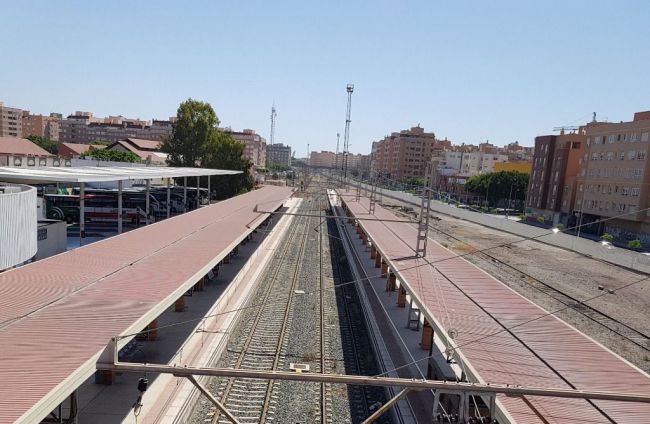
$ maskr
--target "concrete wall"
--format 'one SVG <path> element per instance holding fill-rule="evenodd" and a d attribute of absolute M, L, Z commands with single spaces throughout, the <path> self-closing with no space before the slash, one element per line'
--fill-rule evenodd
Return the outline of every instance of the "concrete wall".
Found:
<path fill-rule="evenodd" d="M 48 220 L 39 222 L 37 233 L 38 237 L 37 246 L 37 251 L 35 257 L 36 260 L 43 259 L 66 251 L 67 245 L 67 224 L 63 221 Z"/>
<path fill-rule="evenodd" d="M 28 260 L 35 255 L 37 248 L 37 193 L 34 187 L 23 185 L 8 185 L 2 187 L 17 187 L 18 191 L 14 193 L 0 194 L 0 270 L 12 267 Z"/>

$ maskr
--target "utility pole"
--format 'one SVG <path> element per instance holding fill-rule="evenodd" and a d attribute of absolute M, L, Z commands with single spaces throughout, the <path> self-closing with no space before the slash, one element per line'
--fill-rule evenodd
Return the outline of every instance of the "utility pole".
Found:
<path fill-rule="evenodd" d="M 340 133 L 337 132 L 336 136 L 337 136 L 336 152 L 335 157 L 335 171 L 339 172 L 338 171 L 338 163 L 339 145 Z"/>
<path fill-rule="evenodd" d="M 347 89 L 348 97 L 347 106 L 346 121 L 344 137 L 343 165 L 343 176 L 345 180 L 347 177 L 348 158 L 349 150 L 349 135 L 351 119 L 350 120 L 351 112 L 351 99 L 354 88 L 354 84 L 347 84 L 346 91 Z"/>
<path fill-rule="evenodd" d="M 270 117 L 271 121 L 270 138 L 270 145 L 274 144 L 275 124 L 275 119 L 277 115 L 275 108 L 273 104 Z"/>

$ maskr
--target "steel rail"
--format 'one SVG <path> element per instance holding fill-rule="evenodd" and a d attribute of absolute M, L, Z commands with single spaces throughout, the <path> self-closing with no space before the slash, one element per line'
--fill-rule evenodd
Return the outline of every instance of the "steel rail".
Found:
<path fill-rule="evenodd" d="M 252 329 L 247 338 L 241 352 L 236 361 L 235 367 L 239 368 L 242 364 L 250 347 L 255 331 L 259 324 L 264 308 L 260 307 L 257 311 Z M 295 225 L 288 236 L 280 257 L 280 262 L 284 261 L 289 251 L 292 244 L 291 241 L 298 235 L 300 235 L 297 229 L 299 226 Z M 264 294 L 262 305 L 266 304 L 281 270 L 279 265 L 274 271 L 272 278 Z M 235 380 L 229 380 L 221 397 L 221 401 L 226 404 L 230 392 L 235 383 Z M 220 414 L 219 411 L 216 411 L 211 421 L 213 424 L 217 422 Z"/>

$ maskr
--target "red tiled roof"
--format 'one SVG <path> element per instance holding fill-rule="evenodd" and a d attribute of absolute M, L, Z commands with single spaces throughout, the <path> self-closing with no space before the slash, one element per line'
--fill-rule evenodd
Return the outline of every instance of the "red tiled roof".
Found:
<path fill-rule="evenodd" d="M 106 145 L 94 145 L 79 143 L 61 143 L 60 150 L 60 154 L 65 157 L 65 153 L 69 153 L 65 150 L 69 150 L 72 154 L 76 155 L 80 155 L 90 150 L 97 150 L 106 148 Z"/>
<path fill-rule="evenodd" d="M 136 148 L 144 150 L 160 150 L 161 142 L 157 140 L 152 140 L 132 138 L 125 139 L 136 147 Z"/>
<path fill-rule="evenodd" d="M 0 137 L 0 154 L 11 155 L 38 156 L 54 156 L 34 143 L 26 139 L 13 137 Z"/>
<path fill-rule="evenodd" d="M 413 224 L 391 224 L 375 220 L 362 220 L 360 225 L 407 286 L 407 290 L 445 332 L 452 328 L 457 330 L 456 342 L 460 353 L 482 381 L 487 383 L 510 384 L 533 387 L 575 388 L 579 390 L 612 391 L 643 394 L 650 392 L 650 378 L 642 371 L 584 334 L 517 293 L 473 264 L 455 254 L 432 239 L 428 240 L 425 260 L 413 256 L 413 246 L 418 232 Z M 597 423 L 608 422 L 603 413 L 620 423 L 647 423 L 650 416 L 650 404 L 607 401 L 594 401 L 590 403 L 584 400 L 533 397 L 521 398 L 498 396 L 498 400 L 518 423 Z M 374 216 L 368 214 L 369 201 L 366 196 L 355 202 L 354 195 L 343 194 L 342 199 L 355 216 L 383 219 L 395 218 L 392 213 L 377 204 Z M 536 410 L 544 416 L 543 421 L 535 415 Z"/>
<path fill-rule="evenodd" d="M 113 237 L 0 274 L 0 423 L 23 422 L 37 422 L 46 415 L 79 384 L 92 375 L 99 354 L 114 336 L 139 331 L 169 306 L 241 241 L 257 224 L 266 216 L 253 211 L 258 203 L 262 209 L 274 210 L 291 194 L 290 188 L 265 187 L 210 206 Z"/>
<path fill-rule="evenodd" d="M 130 138 L 125 140 L 119 140 L 108 146 L 111 150 L 114 146 L 119 145 L 125 149 L 137 155 L 144 161 L 148 160 L 150 157 L 152 163 L 157 163 L 166 164 L 166 156 L 160 152 L 155 150 L 144 150 L 140 149 L 133 144 L 129 142 Z M 150 140 L 144 140 L 147 141 L 152 141 Z"/>

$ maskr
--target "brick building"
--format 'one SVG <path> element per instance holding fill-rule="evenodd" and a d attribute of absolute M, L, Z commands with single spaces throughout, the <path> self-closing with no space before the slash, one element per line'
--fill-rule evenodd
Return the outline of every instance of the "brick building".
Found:
<path fill-rule="evenodd" d="M 60 114 L 53 113 L 48 116 L 30 114 L 29 111 L 23 111 L 22 121 L 23 133 L 23 137 L 32 136 L 38 136 L 57 141 L 59 140 L 60 124 L 61 118 Z"/>
<path fill-rule="evenodd" d="M 107 141 L 114 142 L 128 138 L 155 140 L 161 141 L 172 135 L 173 127 L 173 120 L 154 120 L 150 123 L 142 120 L 125 118 L 120 116 L 110 116 L 106 118 L 97 118 L 92 113 L 79 111 L 60 121 L 59 141 L 70 143 L 89 143 L 93 141 Z"/>
<path fill-rule="evenodd" d="M 267 161 L 267 147 L 266 140 L 258 134 L 252 129 L 245 129 L 240 132 L 233 131 L 228 128 L 222 130 L 227 133 L 235 139 L 245 145 L 244 152 L 244 156 L 248 158 L 253 164 L 253 171 L 257 168 L 265 168 Z"/>
<path fill-rule="evenodd" d="M 613 235 L 620 241 L 639 239 L 646 248 L 650 246 L 650 215 L 647 210 L 650 205 L 650 173 L 648 157 L 648 147 L 650 143 L 650 111 L 636 113 L 631 122 L 609 123 L 594 122 L 586 127 L 586 144 L 579 170 L 578 187 L 574 209 L 581 218 L 582 224 L 607 219 L 607 221 L 592 225 L 585 230 L 599 234 L 605 231 Z"/>
<path fill-rule="evenodd" d="M 527 213 L 545 217 L 545 221 L 566 224 L 572 211 L 572 201 L 575 197 L 576 185 L 580 159 L 585 147 L 585 127 L 581 127 L 577 132 L 555 135 L 548 135 L 536 137 L 532 164 L 532 170 L 530 175 L 526 203 Z"/>
<path fill-rule="evenodd" d="M 373 143 L 371 166 L 372 172 L 396 180 L 403 180 L 412 177 L 423 176 L 426 169 L 426 165 L 431 159 L 434 153 L 451 147 L 451 142 L 447 140 L 437 140 L 434 133 L 426 133 L 422 127 L 418 126 L 411 129 L 393 133 L 382 140 Z"/>
<path fill-rule="evenodd" d="M 276 143 L 267 146 L 267 157 L 266 161 L 268 166 L 274 165 L 287 166 L 291 166 L 291 161 L 292 151 L 290 146 L 286 146 L 281 143 Z"/>
<path fill-rule="evenodd" d="M 3 102 L 0 102 L 0 137 L 15 137 L 20 138 L 23 136 L 22 125 L 22 118 L 23 112 L 21 109 L 5 106 Z"/>

